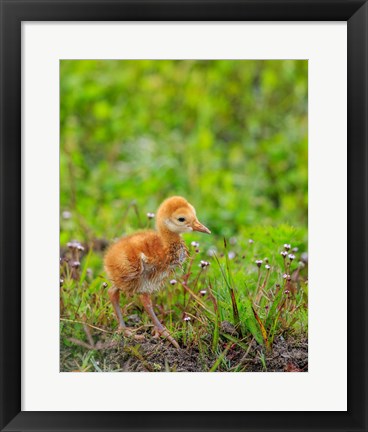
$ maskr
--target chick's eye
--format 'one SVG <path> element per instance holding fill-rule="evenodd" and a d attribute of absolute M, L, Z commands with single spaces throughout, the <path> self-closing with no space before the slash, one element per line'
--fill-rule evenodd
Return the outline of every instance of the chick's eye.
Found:
<path fill-rule="evenodd" d="M 184 217 L 180 217 L 179 216 L 178 221 L 183 222 L 185 221 L 185 218 Z"/>

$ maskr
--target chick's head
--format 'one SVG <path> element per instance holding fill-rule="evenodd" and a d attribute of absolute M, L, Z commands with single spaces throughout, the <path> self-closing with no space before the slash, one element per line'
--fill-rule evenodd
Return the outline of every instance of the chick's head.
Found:
<path fill-rule="evenodd" d="M 178 234 L 187 233 L 193 231 L 197 231 L 210 234 L 211 233 L 209 229 L 198 221 L 195 209 L 186 199 L 178 196 L 174 196 L 164 201 L 160 206 L 157 212 L 157 227 L 159 231 L 170 231 Z"/>

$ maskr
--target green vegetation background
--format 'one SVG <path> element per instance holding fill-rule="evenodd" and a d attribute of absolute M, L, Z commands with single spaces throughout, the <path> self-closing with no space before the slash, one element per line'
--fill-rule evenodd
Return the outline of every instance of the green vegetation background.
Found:
<path fill-rule="evenodd" d="M 308 61 L 230 61 L 226 60 L 212 61 L 89 61 L 69 60 L 60 62 L 60 110 L 61 212 L 71 212 L 72 218 L 61 218 L 61 245 L 73 238 L 83 241 L 99 238 L 111 239 L 137 229 L 137 214 L 133 211 L 126 212 L 128 205 L 134 201 L 140 217 L 139 227 L 146 223 L 146 212 L 155 212 L 163 198 L 176 194 L 186 196 L 197 209 L 199 217 L 218 237 L 240 235 L 251 227 L 289 225 L 300 230 L 305 243 L 307 230 L 307 99 Z"/>

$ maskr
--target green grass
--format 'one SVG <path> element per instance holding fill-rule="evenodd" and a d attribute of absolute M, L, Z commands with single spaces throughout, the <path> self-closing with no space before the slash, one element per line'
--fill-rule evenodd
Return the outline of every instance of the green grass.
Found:
<path fill-rule="evenodd" d="M 182 270 L 178 270 L 175 276 L 177 283 L 173 285 L 168 281 L 164 289 L 155 296 L 155 308 L 159 318 L 184 349 L 196 347 L 204 357 L 212 356 L 216 359 L 210 371 L 234 369 L 225 362 L 227 350 L 234 344 L 245 353 L 253 337 L 262 349 L 261 359 L 263 364 L 267 352 L 271 351 L 275 337 L 287 333 L 306 335 L 308 327 L 307 312 L 307 268 L 300 261 L 301 254 L 306 250 L 305 233 L 287 226 L 273 227 L 255 227 L 228 241 L 212 236 L 189 235 L 185 237 L 190 250 L 190 258 Z M 80 259 L 75 250 L 66 248 L 65 256 L 69 261 L 63 260 L 61 267 L 61 344 L 70 348 L 76 370 L 99 370 L 95 358 L 103 363 L 104 351 L 95 351 L 87 346 L 93 338 L 95 343 L 102 333 L 113 339 L 117 324 L 107 293 L 109 283 L 102 269 L 103 253 L 85 249 L 79 269 L 71 268 L 71 262 Z M 149 334 L 152 325 L 137 298 L 129 299 L 121 297 L 121 306 L 125 316 L 137 315 L 140 322 L 136 327 Z M 280 252 L 284 251 L 284 244 L 292 244 L 289 253 L 295 254 L 295 259 L 283 258 Z M 222 329 L 225 321 L 234 327 L 234 333 L 230 334 Z M 202 269 L 201 263 L 204 259 L 210 264 Z M 198 247 L 190 245 L 194 239 L 200 243 Z M 291 275 L 292 280 L 285 279 L 286 274 Z M 130 354 L 139 358 L 138 351 Z M 262 263 L 256 264 L 261 259 Z"/>

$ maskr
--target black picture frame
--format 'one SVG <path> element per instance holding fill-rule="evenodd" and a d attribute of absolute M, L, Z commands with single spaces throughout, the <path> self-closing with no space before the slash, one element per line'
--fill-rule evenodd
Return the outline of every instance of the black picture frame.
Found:
<path fill-rule="evenodd" d="M 26 0 L 1 0 L 1 170 L 1 222 L 0 275 L 1 279 L 0 342 L 0 430 L 5 431 L 21 431 L 56 430 L 60 431 L 109 430 L 135 431 L 140 430 L 206 431 L 215 430 L 274 431 L 278 430 L 319 431 L 327 430 L 346 431 L 368 431 L 367 368 L 367 330 L 368 326 L 367 281 L 367 200 L 368 40 L 368 1 L 354 0 L 256 0 L 184 0 L 178 1 L 150 0 L 50 0 L 46 1 Z M 22 261 L 21 200 L 21 109 L 21 21 L 121 21 L 146 21 L 347 21 L 348 41 L 348 293 L 348 412 L 286 412 L 235 412 L 117 412 L 21 412 L 21 265 Z"/>

